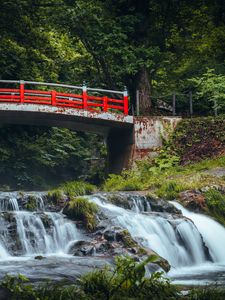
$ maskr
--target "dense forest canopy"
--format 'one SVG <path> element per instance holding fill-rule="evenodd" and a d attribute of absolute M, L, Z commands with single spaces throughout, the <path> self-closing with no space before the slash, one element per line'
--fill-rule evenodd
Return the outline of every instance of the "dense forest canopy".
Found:
<path fill-rule="evenodd" d="M 134 103 L 136 89 L 140 90 L 142 111 L 146 114 L 151 112 L 151 103 L 154 97 L 169 95 L 173 93 L 181 94 L 179 101 L 186 101 L 186 97 L 181 95 L 192 90 L 199 112 L 207 112 L 215 103 L 221 110 L 224 106 L 225 85 L 224 81 L 225 67 L 225 21 L 224 0 L 164 0 L 160 1 L 154 0 L 137 1 L 133 0 L 94 0 L 35 0 L 3 0 L 1 4 L 0 19 L 0 31 L 1 35 L 0 48 L 1 79 L 17 79 L 55 81 L 80 84 L 85 80 L 89 85 L 94 86 L 123 89 L 124 84 L 128 87 L 131 99 Z"/>

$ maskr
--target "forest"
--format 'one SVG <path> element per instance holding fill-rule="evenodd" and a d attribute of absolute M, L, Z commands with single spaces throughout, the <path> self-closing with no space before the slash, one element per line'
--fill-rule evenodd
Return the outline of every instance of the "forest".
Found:
<path fill-rule="evenodd" d="M 225 72 L 225 23 L 224 2 L 220 0 L 200 0 L 196 1 L 178 0 L 144 0 L 140 1 L 130 0 L 85 1 L 81 0 L 2 0 L 1 4 L 0 19 L 0 47 L 1 79 L 18 79 L 77 84 L 81 84 L 84 80 L 89 86 L 98 87 L 106 87 L 112 89 L 122 89 L 126 85 L 129 91 L 131 103 L 135 109 L 135 95 L 137 88 L 141 95 L 141 108 L 143 114 L 151 113 L 153 100 L 161 97 L 166 101 L 170 101 L 173 93 L 177 94 L 179 105 L 185 107 L 186 95 L 192 90 L 197 114 L 208 114 L 213 106 L 217 105 L 219 110 L 224 110 Z"/>

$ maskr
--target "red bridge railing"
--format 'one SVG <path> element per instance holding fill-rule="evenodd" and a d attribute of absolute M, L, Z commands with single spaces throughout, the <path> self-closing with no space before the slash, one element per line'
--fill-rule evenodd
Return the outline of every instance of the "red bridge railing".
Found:
<path fill-rule="evenodd" d="M 86 110 L 117 113 L 121 112 L 126 115 L 128 114 L 128 96 L 127 91 L 120 91 L 100 89 L 90 88 L 83 84 L 83 86 L 76 86 L 64 84 L 46 83 L 41 82 L 6 80 L 0 80 L 0 83 L 8 86 L 5 88 L 0 88 L 0 103 L 27 103 L 41 105 L 49 105 L 59 107 L 67 107 Z M 33 89 L 33 86 L 45 86 L 44 90 Z M 64 92 L 58 91 L 56 89 L 66 89 L 70 92 Z M 71 93 L 71 90 L 78 90 L 80 93 Z M 12 85 L 17 86 L 17 88 L 8 88 Z M 49 91 L 45 89 L 49 87 Z M 113 95 L 113 97 L 109 97 L 109 95 Z M 103 94 L 104 92 L 104 96 L 100 96 Z"/>

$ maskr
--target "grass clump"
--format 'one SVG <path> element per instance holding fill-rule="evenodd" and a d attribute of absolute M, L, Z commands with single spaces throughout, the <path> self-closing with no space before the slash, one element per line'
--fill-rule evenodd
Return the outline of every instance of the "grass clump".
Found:
<path fill-rule="evenodd" d="M 184 185 L 179 184 L 174 181 L 170 181 L 163 183 L 160 188 L 156 191 L 157 196 L 161 198 L 164 198 L 168 200 L 173 200 L 177 198 L 180 192 L 186 189 L 186 186 Z"/>
<path fill-rule="evenodd" d="M 92 185 L 92 184 L 80 181 L 73 181 L 71 182 L 67 182 L 60 186 L 64 193 L 70 197 L 75 197 L 79 196 L 86 195 L 96 192 L 96 186 Z"/>
<path fill-rule="evenodd" d="M 36 199 L 34 196 L 30 195 L 27 200 L 26 204 L 24 206 L 25 209 L 29 211 L 33 211 L 37 208 L 37 204 Z"/>
<path fill-rule="evenodd" d="M 71 199 L 75 197 L 86 195 L 88 195 L 97 191 L 97 189 L 95 185 L 81 181 L 72 181 L 70 182 L 66 182 L 61 185 L 56 189 L 52 190 L 48 192 L 48 196 L 51 198 L 54 203 L 58 203 L 59 202 L 65 198 L 65 196 Z"/>
<path fill-rule="evenodd" d="M 225 194 L 215 189 L 210 189 L 210 190 L 204 193 L 206 201 L 207 209 L 208 213 L 225 226 Z"/>
<path fill-rule="evenodd" d="M 132 191 L 139 190 L 143 189 L 143 185 L 138 175 L 135 171 L 128 171 L 126 170 L 122 172 L 122 175 L 110 174 L 108 179 L 105 182 L 103 188 L 106 191 Z"/>
<path fill-rule="evenodd" d="M 85 227 L 88 231 L 92 231 L 96 228 L 97 222 L 96 213 L 97 215 L 98 209 L 98 208 L 96 204 L 91 202 L 86 198 L 82 197 L 78 197 L 71 200 L 64 210 L 63 212 L 71 218 L 77 220 L 82 221 Z"/>

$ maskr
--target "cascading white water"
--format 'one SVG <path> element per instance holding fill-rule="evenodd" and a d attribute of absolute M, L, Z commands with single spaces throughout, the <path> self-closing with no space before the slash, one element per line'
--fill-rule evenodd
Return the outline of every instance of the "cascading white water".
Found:
<path fill-rule="evenodd" d="M 44 254 L 65 254 L 69 244 L 79 239 L 80 237 L 75 225 L 64 217 L 61 213 L 47 212 L 44 211 L 44 202 L 41 195 L 36 195 L 35 199 L 37 211 L 32 212 L 23 210 L 21 210 L 16 196 L 13 192 L 8 194 L 2 193 L 0 196 L 0 258 L 4 258 L 12 256 L 23 255 L 28 256 Z"/>
<path fill-rule="evenodd" d="M 144 196 L 130 194 L 126 198 L 126 207 L 131 209 L 125 209 L 109 203 L 104 193 L 96 196 L 90 196 L 89 200 L 95 202 L 102 210 L 107 219 L 102 223 L 109 221 L 109 230 L 112 224 L 127 229 L 135 240 L 142 245 L 153 250 L 170 262 L 172 268 L 168 275 L 175 283 L 190 284 L 198 284 L 201 276 L 203 284 L 209 279 L 222 278 L 225 268 L 224 264 L 225 256 L 223 250 L 225 246 L 225 229 L 215 221 L 205 216 L 191 213 L 178 204 L 174 204 L 187 218 L 175 214 L 154 212 L 163 208 L 160 203 L 149 203 Z M 43 195 L 38 193 L 27 193 L 22 196 L 18 193 L 0 193 L 0 266 L 2 274 L 13 273 L 14 269 L 28 275 L 37 278 L 42 277 L 44 273 L 55 278 L 61 271 L 63 276 L 71 276 L 71 272 L 76 272 L 77 267 L 82 259 L 75 256 L 64 254 L 69 253 L 75 242 L 80 239 L 84 240 L 84 236 L 80 234 L 73 223 L 65 218 L 63 214 L 46 211 Z M 44 255 L 46 259 L 39 264 L 40 270 L 36 273 L 37 260 L 32 259 L 37 255 Z M 34 212 L 28 211 L 29 198 L 36 208 Z M 174 211 L 172 206 L 164 203 L 164 211 Z M 104 258 L 97 256 L 88 264 L 92 265 L 94 259 L 101 259 L 104 266 Z M 206 246 L 207 246 L 214 263 L 208 261 L 209 257 Z M 58 263 L 56 273 L 51 269 Z M 51 205 L 46 203 L 46 207 L 51 208 Z M 123 200 L 123 194 L 119 200 Z M 17 264 L 20 260 L 19 269 Z"/>
<path fill-rule="evenodd" d="M 192 220 L 201 234 L 205 243 L 209 250 L 211 256 L 214 262 L 225 262 L 225 228 L 217 222 L 211 218 L 207 216 L 204 215 L 191 212 L 186 209 L 180 204 L 174 201 L 169 202 L 172 203 L 176 208 L 181 210 L 183 215 Z"/>
<path fill-rule="evenodd" d="M 106 214 L 110 216 L 115 225 L 119 225 L 122 227 L 127 229 L 131 234 L 133 238 L 142 243 L 142 245 L 153 250 L 163 257 L 168 260 L 173 267 L 178 267 L 190 265 L 200 264 L 207 261 L 204 245 L 201 236 L 193 223 L 187 219 L 181 218 L 173 218 L 167 214 L 157 214 L 153 213 L 145 214 L 140 214 L 140 211 L 137 212 L 140 203 L 134 204 L 134 211 L 125 209 L 106 202 L 98 197 L 90 197 L 90 200 L 94 202 L 103 209 Z"/>

